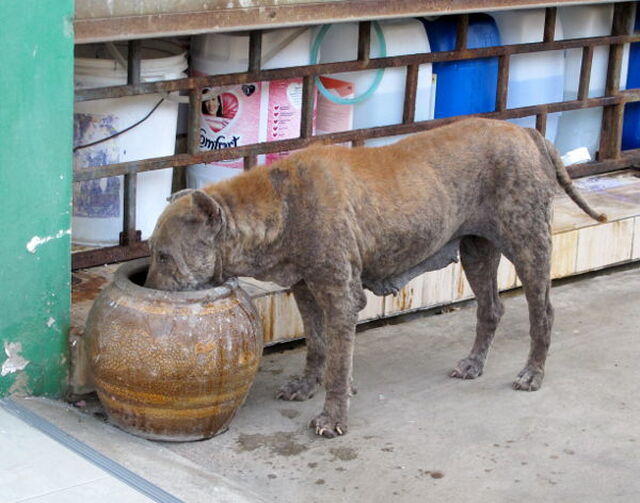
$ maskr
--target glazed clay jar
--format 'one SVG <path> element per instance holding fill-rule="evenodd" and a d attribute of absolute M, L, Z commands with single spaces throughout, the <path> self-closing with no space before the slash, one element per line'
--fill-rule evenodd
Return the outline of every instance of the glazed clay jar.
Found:
<path fill-rule="evenodd" d="M 238 287 L 236 280 L 230 280 L 218 287 L 194 291 L 172 292 L 142 288 L 148 267 L 148 258 L 127 262 L 117 270 L 113 283 L 103 290 L 91 308 L 85 332 L 88 338 L 89 359 L 99 398 L 111 421 L 121 428 L 134 434 L 156 440 L 183 441 L 209 438 L 226 429 L 238 409 L 244 401 L 257 371 L 262 351 L 262 331 L 258 315 L 248 295 Z"/>

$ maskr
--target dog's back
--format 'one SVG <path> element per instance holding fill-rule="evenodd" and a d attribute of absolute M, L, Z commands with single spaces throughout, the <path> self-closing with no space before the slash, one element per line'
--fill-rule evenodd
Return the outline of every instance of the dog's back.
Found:
<path fill-rule="evenodd" d="M 234 201 L 238 211 L 250 211 L 257 232 L 261 234 L 287 226 L 296 246 L 306 249 L 328 246 L 343 247 L 358 253 L 364 267 L 376 276 L 394 273 L 423 260 L 451 240 L 471 233 L 494 239 L 502 226 L 507 226 L 528 208 L 540 208 L 550 215 L 550 200 L 556 188 L 556 169 L 549 155 L 526 129 L 507 122 L 485 119 L 467 119 L 409 137 L 389 146 L 374 148 L 350 148 L 339 146 L 314 147 L 297 152 L 268 167 L 260 167 L 226 182 L 207 188 L 213 193 L 224 193 L 227 201 Z M 265 227 L 270 215 L 290 215 L 280 218 Z"/>

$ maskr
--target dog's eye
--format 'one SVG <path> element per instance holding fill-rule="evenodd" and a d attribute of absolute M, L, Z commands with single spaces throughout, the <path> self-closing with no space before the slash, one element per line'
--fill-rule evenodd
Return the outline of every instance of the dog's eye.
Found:
<path fill-rule="evenodd" d="M 158 257 L 157 255 L 158 262 L 162 263 L 166 263 L 169 262 L 170 258 L 170 255 L 166 253 L 162 252 L 158 252 Z"/>

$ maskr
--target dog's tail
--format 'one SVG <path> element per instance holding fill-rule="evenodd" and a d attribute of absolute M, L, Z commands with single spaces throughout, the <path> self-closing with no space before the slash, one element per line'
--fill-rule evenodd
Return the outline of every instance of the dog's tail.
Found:
<path fill-rule="evenodd" d="M 607 222 L 608 218 L 604 213 L 600 213 L 594 210 L 577 190 L 570 177 L 554 145 L 540 134 L 536 129 L 528 129 L 529 134 L 531 135 L 536 143 L 544 149 L 555 169 L 556 177 L 559 184 L 573 201 L 588 215 L 599 222 Z"/>

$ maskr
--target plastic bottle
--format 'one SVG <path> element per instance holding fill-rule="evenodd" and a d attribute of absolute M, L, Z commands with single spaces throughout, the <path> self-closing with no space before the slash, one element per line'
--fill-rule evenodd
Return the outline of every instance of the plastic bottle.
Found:
<path fill-rule="evenodd" d="M 579 148 L 584 147 L 588 150 L 590 157 L 594 158 L 599 145 L 600 132 L 602 123 L 602 107 L 561 112 L 555 144 L 562 155 Z M 576 6 L 562 7 L 558 9 L 558 18 L 561 20 L 565 39 L 570 39 L 610 35 L 613 10 L 612 5 L 593 5 L 591 6 Z M 609 48 L 605 46 L 595 46 L 593 55 L 588 97 L 600 97 L 604 95 L 607 72 Z M 564 89 L 564 100 L 568 101 L 577 99 L 582 57 L 582 49 L 571 49 L 566 51 Z"/>
<path fill-rule="evenodd" d="M 510 61 L 507 107 L 514 108 L 562 101 L 564 85 L 564 50 L 512 55 Z M 543 41 L 545 9 L 526 9 L 521 10 L 490 13 L 497 23 L 502 44 L 507 45 L 539 42 Z M 559 113 L 548 114 L 546 133 L 548 139 L 555 141 L 559 117 Z M 535 127 L 535 116 L 509 120 L 525 127 Z M 557 18 L 555 34 L 556 41 L 563 38 L 562 20 Z"/>
<path fill-rule="evenodd" d="M 370 97 L 354 105 L 341 105 L 319 98 L 317 116 L 318 133 L 375 127 L 402 123 L 406 74 L 406 67 L 386 68 L 378 86 Z M 422 23 L 416 19 L 386 20 L 380 23 L 384 38 L 387 56 L 394 56 L 430 52 L 430 46 Z M 320 63 L 337 62 L 357 59 L 358 35 L 358 23 L 342 23 L 332 25 L 320 47 Z M 376 77 L 377 71 L 346 72 L 327 76 L 333 79 L 333 92 L 345 96 L 359 96 L 370 88 Z M 417 85 L 415 121 L 427 120 L 433 117 L 431 64 L 420 65 Z M 378 57 L 380 53 L 380 45 L 372 29 L 371 48 L 371 58 Z M 397 137 L 367 140 L 365 144 L 372 146 L 388 144 L 398 140 Z"/>
<path fill-rule="evenodd" d="M 301 111 L 302 78 L 290 79 L 205 89 L 204 94 L 212 97 L 203 101 L 200 144 L 202 150 L 226 148 L 267 141 L 299 137 Z M 215 75 L 248 71 L 249 33 L 214 33 L 192 37 L 192 70 L 194 75 Z M 267 31 L 263 33 L 261 56 L 261 69 L 270 69 L 306 65 L 309 61 L 311 30 L 305 27 Z M 230 160 L 189 166 L 187 170 L 187 186 L 195 188 L 233 176 L 241 172 L 243 167 L 243 159 Z M 282 156 L 276 153 L 258 157 L 258 163 L 268 163 Z"/>
<path fill-rule="evenodd" d="M 148 95 L 87 101 L 74 104 L 74 147 L 85 145 L 108 137 L 136 123 L 157 106 L 148 119 L 125 133 L 95 145 L 74 150 L 74 166 L 92 166 L 174 155 L 178 112 L 178 104 L 169 97 L 154 94 Z M 73 190 L 74 200 L 72 230 L 72 239 L 75 244 L 93 246 L 117 245 L 123 222 L 123 177 L 110 177 L 74 183 Z M 74 81 L 76 89 L 123 85 L 127 83 L 126 58 L 127 44 L 118 44 L 108 47 L 104 44 L 77 45 L 74 63 Z M 144 172 L 137 175 L 136 206 L 136 225 L 145 240 L 150 235 L 171 191 L 172 168 Z M 143 42 L 141 69 L 142 81 L 151 81 L 184 78 L 187 62 L 183 48 L 165 41 L 152 40 Z"/>
<path fill-rule="evenodd" d="M 461 115 L 494 111 L 495 107 L 498 69 L 498 57 L 435 63 L 433 63 L 434 80 L 436 84 L 434 118 L 440 118 Z M 455 16 L 444 16 L 434 20 L 423 19 L 432 51 L 449 51 L 455 49 L 457 36 L 457 21 Z M 495 21 L 487 14 L 471 14 L 469 18 L 467 47 L 472 49 L 500 45 L 500 38 Z"/>

